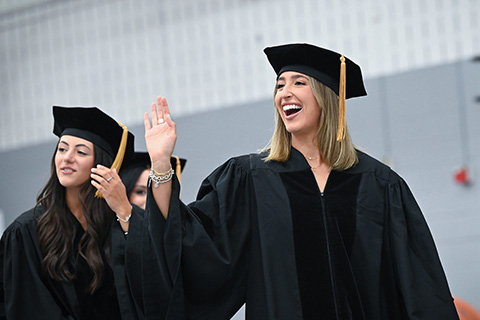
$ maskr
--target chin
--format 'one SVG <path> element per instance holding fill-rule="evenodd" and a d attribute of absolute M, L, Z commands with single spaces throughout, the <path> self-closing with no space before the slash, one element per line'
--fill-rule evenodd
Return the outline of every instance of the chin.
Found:
<path fill-rule="evenodd" d="M 64 188 L 68 188 L 73 186 L 72 185 L 71 183 L 67 183 L 60 181 L 59 180 L 60 185 L 64 187 Z"/>
<path fill-rule="evenodd" d="M 58 179 L 59 184 L 64 187 L 68 187 L 68 183 L 62 179 Z"/>
<path fill-rule="evenodd" d="M 82 183 L 78 183 L 78 181 L 69 181 L 66 179 L 59 179 L 59 184 L 63 186 L 65 188 L 77 188 L 82 186 L 86 181 L 85 181 Z"/>
<path fill-rule="evenodd" d="M 286 125 L 285 127 L 287 131 L 291 134 L 294 134 L 300 131 L 298 127 L 294 125 Z"/>

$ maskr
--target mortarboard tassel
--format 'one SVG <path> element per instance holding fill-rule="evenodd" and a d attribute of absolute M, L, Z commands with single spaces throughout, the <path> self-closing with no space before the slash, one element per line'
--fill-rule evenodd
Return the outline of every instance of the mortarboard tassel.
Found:
<path fill-rule="evenodd" d="M 122 127 L 123 131 L 120 145 L 117 154 L 113 163 L 110 169 L 116 169 L 117 173 L 119 172 L 123 161 L 126 149 L 128 137 L 128 131 L 127 126 L 124 125 L 118 122 L 118 124 Z M 98 189 L 95 194 L 95 197 L 100 198 L 104 198 L 100 191 Z"/>
<path fill-rule="evenodd" d="M 172 157 L 176 159 L 176 167 L 175 172 L 177 176 L 178 180 L 178 181 L 181 185 L 181 162 L 179 157 L 177 156 L 173 156 L 172 154 Z M 181 195 L 179 195 L 180 200 L 181 199 Z"/>
<path fill-rule="evenodd" d="M 345 102 L 346 92 L 346 67 L 345 58 L 343 54 L 340 58 L 341 63 L 340 70 L 339 98 L 339 118 L 337 134 L 337 141 L 341 141 L 345 138 L 346 124 L 345 114 L 346 112 Z"/>
<path fill-rule="evenodd" d="M 176 167 L 175 172 L 177 176 L 179 183 L 181 183 L 181 162 L 178 156 L 171 156 L 176 159 Z"/>

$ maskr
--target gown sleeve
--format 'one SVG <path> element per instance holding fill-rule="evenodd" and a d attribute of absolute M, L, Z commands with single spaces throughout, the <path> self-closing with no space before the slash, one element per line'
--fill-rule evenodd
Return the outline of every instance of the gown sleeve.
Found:
<path fill-rule="evenodd" d="M 36 239 L 36 235 L 32 235 L 31 226 L 20 224 L 15 222 L 5 230 L 0 242 L 0 275 L 1 287 L 0 296 L 1 300 L 0 307 L 0 319 L 33 320 L 38 319 L 67 320 L 65 319 L 73 320 L 74 316 L 62 315 L 62 310 L 53 296 L 45 284 L 40 273 L 41 268 L 40 263 L 40 253 Z"/>
<path fill-rule="evenodd" d="M 400 296 L 405 306 L 405 319 L 458 319 L 458 317 L 443 269 L 432 236 L 422 213 L 413 195 L 404 180 L 397 176 L 398 180 L 389 186 L 388 217 L 389 239 L 393 265 L 397 279 L 396 280 Z"/>
<path fill-rule="evenodd" d="M 156 205 L 150 190 L 145 219 L 145 233 L 142 257 L 144 280 L 145 317 L 162 315 L 161 319 L 230 319 L 245 301 L 249 245 L 250 221 L 254 206 L 253 200 L 254 188 L 248 168 L 248 158 L 233 158 L 218 168 L 202 182 L 196 201 L 187 206 L 179 200 L 179 182 L 174 180 L 168 216 L 166 221 Z"/>

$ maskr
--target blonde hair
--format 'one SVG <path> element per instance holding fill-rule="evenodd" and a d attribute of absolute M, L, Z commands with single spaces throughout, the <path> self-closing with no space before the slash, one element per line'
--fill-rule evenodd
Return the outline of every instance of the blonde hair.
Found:
<path fill-rule="evenodd" d="M 337 134 L 339 111 L 338 96 L 334 91 L 317 80 L 309 76 L 309 80 L 311 88 L 321 110 L 321 113 L 316 136 L 319 149 L 323 161 L 330 165 L 332 169 L 341 171 L 353 167 L 358 161 L 358 157 L 347 128 L 345 128 L 345 138 L 341 141 L 337 141 Z M 287 131 L 277 107 L 275 107 L 275 120 L 276 124 L 274 132 L 270 142 L 270 146 L 266 148 L 268 155 L 263 161 L 276 161 L 283 162 L 287 161 L 290 156 L 291 150 L 291 134 Z M 274 98 L 277 91 L 275 87 L 274 94 Z"/>

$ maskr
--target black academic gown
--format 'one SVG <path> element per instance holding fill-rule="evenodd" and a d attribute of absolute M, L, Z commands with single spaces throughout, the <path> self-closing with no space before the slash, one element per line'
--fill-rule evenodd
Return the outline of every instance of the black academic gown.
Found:
<path fill-rule="evenodd" d="M 128 290 L 125 282 L 119 276 L 116 286 L 123 289 L 117 300 L 112 270 L 108 267 L 104 281 L 104 285 L 92 296 L 83 293 L 86 286 L 90 281 L 90 272 L 85 261 L 79 263 L 84 266 L 78 273 L 76 279 L 70 282 L 54 280 L 44 275 L 41 271 L 41 264 L 42 256 L 38 242 L 37 225 L 37 217 L 41 216 L 44 212 L 42 208 L 37 208 L 34 213 L 33 208 L 19 216 L 4 232 L 0 244 L 0 319 L 28 320 L 45 319 L 51 320 L 92 319 L 121 319 L 120 315 L 119 302 L 125 305 L 126 298 L 124 292 Z M 114 223 L 113 233 L 117 235 L 118 242 L 125 238 L 118 223 Z M 83 233 L 81 225 L 74 219 L 77 225 L 76 243 Z M 117 269 L 116 274 L 120 274 Z M 138 211 L 144 211 L 138 208 Z"/>
<path fill-rule="evenodd" d="M 348 171 L 331 171 L 323 194 L 319 190 L 310 168 L 302 154 L 293 148 L 291 158 L 284 163 L 264 162 L 261 155 L 251 155 L 232 158 L 213 172 L 202 184 L 196 201 L 187 206 L 179 200 L 179 184 L 174 180 L 168 218 L 165 222 L 150 192 L 145 219 L 131 224 L 133 237 L 126 242 L 124 261 L 131 266 L 124 269 L 130 282 L 142 282 L 142 290 L 132 291 L 139 306 L 138 319 L 230 319 L 245 302 L 247 319 L 261 320 L 326 319 L 458 319 L 451 294 L 431 235 L 420 209 L 404 180 L 389 168 L 364 153 L 358 152 L 359 163 Z"/>

